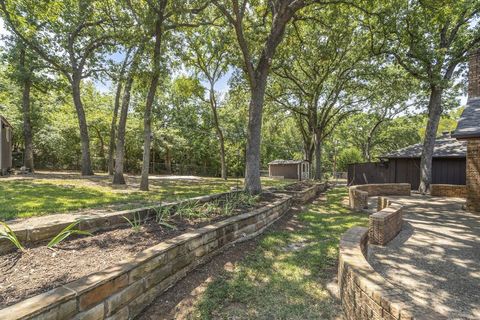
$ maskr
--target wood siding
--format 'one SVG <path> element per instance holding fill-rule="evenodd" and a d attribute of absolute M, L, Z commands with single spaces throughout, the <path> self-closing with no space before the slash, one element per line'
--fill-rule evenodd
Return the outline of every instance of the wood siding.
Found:
<path fill-rule="evenodd" d="M 298 166 L 301 164 L 270 164 L 269 167 L 269 175 L 271 176 L 275 176 L 279 177 L 283 176 L 286 179 L 298 179 Z"/>
<path fill-rule="evenodd" d="M 416 158 L 400 158 L 398 159 L 391 159 L 387 162 L 376 162 L 352 164 L 348 166 L 348 184 L 353 185 L 379 183 L 410 183 L 413 191 L 418 189 L 420 180 L 420 159 Z M 466 162 L 465 158 L 434 158 L 432 164 L 432 184 L 441 184 L 466 185 Z"/>

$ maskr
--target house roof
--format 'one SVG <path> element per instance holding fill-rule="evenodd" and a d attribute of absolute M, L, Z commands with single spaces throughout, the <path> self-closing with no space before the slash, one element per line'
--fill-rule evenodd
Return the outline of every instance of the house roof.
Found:
<path fill-rule="evenodd" d="M 455 157 L 466 157 L 466 141 L 460 141 L 454 138 L 448 137 L 442 137 L 436 139 L 433 156 L 434 158 Z M 423 144 L 419 143 L 397 150 L 385 155 L 381 156 L 381 158 L 420 158 L 422 152 Z"/>
<path fill-rule="evenodd" d="M 475 99 L 470 99 L 468 102 L 466 107 L 463 112 L 459 121 L 458 122 L 456 130 L 452 136 L 459 139 L 472 138 L 476 138 L 480 137 L 480 97 Z"/>
<path fill-rule="evenodd" d="M 8 121 L 7 122 L 6 118 L 0 115 L 0 120 L 4 122 L 4 124 L 5 122 L 7 126 L 12 127 Z"/>
<path fill-rule="evenodd" d="M 272 161 L 268 163 L 269 165 L 272 164 L 279 164 L 283 165 L 294 164 L 299 164 L 308 161 L 302 160 L 286 160 L 279 159 Z"/>

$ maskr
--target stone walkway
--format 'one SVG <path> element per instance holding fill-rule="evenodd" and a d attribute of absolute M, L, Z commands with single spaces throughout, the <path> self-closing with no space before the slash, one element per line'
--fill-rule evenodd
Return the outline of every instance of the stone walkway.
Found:
<path fill-rule="evenodd" d="M 475 215 L 462 210 L 464 200 L 453 198 L 440 198 L 417 195 L 410 197 L 389 197 L 404 205 L 404 226 L 400 234 L 385 247 L 377 246 L 369 246 L 368 258 L 373 268 L 379 272 L 389 281 L 410 295 L 418 308 L 417 313 L 427 315 L 434 310 L 449 319 L 480 319 L 480 215 Z"/>

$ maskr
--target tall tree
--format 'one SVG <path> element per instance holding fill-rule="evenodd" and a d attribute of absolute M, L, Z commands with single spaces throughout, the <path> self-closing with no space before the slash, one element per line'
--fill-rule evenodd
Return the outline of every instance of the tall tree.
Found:
<path fill-rule="evenodd" d="M 116 141 L 116 133 L 117 129 L 118 115 L 120 108 L 122 97 L 123 87 L 125 79 L 125 74 L 127 70 L 128 65 L 132 48 L 129 48 L 126 53 L 120 68 L 118 72 L 115 77 L 116 82 L 117 82 L 116 86 L 113 111 L 112 120 L 110 128 L 110 138 L 108 156 L 108 171 L 109 175 L 114 175 L 114 157 Z"/>
<path fill-rule="evenodd" d="M 224 134 L 221 127 L 218 112 L 218 97 L 215 88 L 216 83 L 224 76 L 228 69 L 228 65 L 226 58 L 228 43 L 228 39 L 212 26 L 209 26 L 190 34 L 188 40 L 189 48 L 191 52 L 187 60 L 189 64 L 193 65 L 197 69 L 201 79 L 208 83 L 208 103 L 211 109 L 213 122 L 219 143 L 221 170 L 221 178 L 227 180 L 227 172 Z"/>
<path fill-rule="evenodd" d="M 312 161 L 313 155 L 315 160 L 314 179 L 322 180 L 322 150 L 324 141 L 333 131 L 338 123 L 361 108 L 364 99 L 360 98 L 364 89 L 364 74 L 370 72 L 364 62 L 369 58 L 366 48 L 366 40 L 357 23 L 351 21 L 351 11 L 339 6 L 331 6 L 319 12 L 315 10 L 312 15 L 305 13 L 300 21 L 293 22 L 295 27 L 291 29 L 272 69 L 274 80 L 269 88 L 268 96 L 286 110 L 292 112 L 299 126 L 304 142 L 305 156 L 308 161 Z"/>
<path fill-rule="evenodd" d="M 380 31 L 385 37 L 378 51 L 390 54 L 408 72 L 422 83 L 429 96 L 428 109 L 428 121 L 423 145 L 420 168 L 420 184 L 419 191 L 423 193 L 427 192 L 430 186 L 432 173 L 432 158 L 436 137 L 436 133 L 443 110 L 442 105 L 445 91 L 451 88 L 460 65 L 464 63 L 470 50 L 480 43 L 480 2 L 472 0 L 447 0 L 439 2 L 434 0 L 417 0 L 413 1 L 399 0 L 390 2 L 374 15 L 375 27 L 370 26 L 372 30 Z"/>
<path fill-rule="evenodd" d="M 107 47 L 113 43 L 113 36 L 109 27 L 113 19 L 111 8 L 114 7 L 111 1 L 89 1 L 77 0 L 40 2 L 24 0 L 0 0 L 1 9 L 6 22 L 11 29 L 31 50 L 35 52 L 50 65 L 50 67 L 65 76 L 69 83 L 79 125 L 82 157 L 81 170 L 82 175 L 93 175 L 90 152 L 90 141 L 85 111 L 81 96 L 81 86 L 82 80 L 93 76 L 102 68 L 103 53 Z"/>
<path fill-rule="evenodd" d="M 184 28 L 199 26 L 197 19 L 198 15 L 207 7 L 208 2 L 202 0 L 187 2 L 178 2 L 166 0 L 147 1 L 146 5 L 143 1 L 134 1 L 128 0 L 128 5 L 132 13 L 141 26 L 146 39 L 151 39 L 153 43 L 151 50 L 150 69 L 150 77 L 144 112 L 144 128 L 143 136 L 144 140 L 143 149 L 143 158 L 141 174 L 140 190 L 145 191 L 149 190 L 150 155 L 151 151 L 152 131 L 151 125 L 152 119 L 152 111 L 155 100 L 155 96 L 160 82 L 161 73 L 165 68 L 169 58 L 164 51 L 167 44 L 167 40 L 171 40 L 176 37 L 165 38 Z"/>
<path fill-rule="evenodd" d="M 261 133 L 263 109 L 268 78 L 273 59 L 277 48 L 283 40 L 287 26 L 297 12 L 312 3 L 307 1 L 287 0 L 261 1 L 255 2 L 247 0 L 234 0 L 228 1 L 212 0 L 213 3 L 223 15 L 234 30 L 238 46 L 241 52 L 242 68 L 248 81 L 251 95 L 249 106 L 247 147 L 246 153 L 245 190 L 253 195 L 261 192 L 260 168 Z"/>
<path fill-rule="evenodd" d="M 125 142 L 126 126 L 131 97 L 131 93 L 134 81 L 142 54 L 145 46 L 141 44 L 134 54 L 125 82 L 121 104 L 119 122 L 116 137 L 115 167 L 114 171 L 113 184 L 121 185 L 125 183 L 124 172 L 125 150 Z"/>

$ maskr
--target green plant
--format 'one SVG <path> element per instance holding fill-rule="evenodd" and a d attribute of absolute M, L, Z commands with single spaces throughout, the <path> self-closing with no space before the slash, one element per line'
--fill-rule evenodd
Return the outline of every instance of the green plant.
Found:
<path fill-rule="evenodd" d="M 72 235 L 93 235 L 89 232 L 76 229 L 73 228 L 78 225 L 82 220 L 77 220 L 66 227 L 50 241 L 47 245 L 48 248 L 52 248 L 57 245 L 68 237 Z"/>
<path fill-rule="evenodd" d="M 209 216 L 218 214 L 219 210 L 219 203 L 216 199 L 215 201 L 208 202 L 206 203 L 202 206 L 202 210 L 204 215 Z"/>
<path fill-rule="evenodd" d="M 175 226 L 167 222 L 169 220 L 167 219 L 170 215 L 170 213 L 171 207 L 162 207 L 158 208 L 155 208 L 155 219 L 156 223 L 162 226 L 175 230 L 176 228 Z"/>
<path fill-rule="evenodd" d="M 175 215 L 176 214 L 187 219 L 196 218 L 200 217 L 205 215 L 200 211 L 198 209 L 198 201 L 194 202 L 186 201 L 182 202 L 180 202 L 177 206 Z"/>
<path fill-rule="evenodd" d="M 128 222 L 134 231 L 136 233 L 140 232 L 142 221 L 140 214 L 141 213 L 136 212 L 133 217 L 133 220 L 129 219 L 129 218 L 124 216 L 123 218 Z"/>
<path fill-rule="evenodd" d="M 0 239 L 6 239 L 12 243 L 16 248 L 23 252 L 25 250 L 24 248 L 13 231 L 5 222 L 1 221 L 0 220 L 0 225 L 3 226 L 4 230 L 0 230 Z"/>

